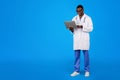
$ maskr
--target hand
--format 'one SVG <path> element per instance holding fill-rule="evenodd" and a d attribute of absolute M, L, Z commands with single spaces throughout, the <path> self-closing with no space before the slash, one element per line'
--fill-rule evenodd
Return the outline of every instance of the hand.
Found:
<path fill-rule="evenodd" d="M 77 25 L 77 28 L 83 28 L 83 26 L 81 25 Z"/>
<path fill-rule="evenodd" d="M 69 29 L 73 29 L 73 27 L 69 27 Z"/>
<path fill-rule="evenodd" d="M 73 27 L 69 27 L 69 29 L 72 33 L 74 31 Z"/>

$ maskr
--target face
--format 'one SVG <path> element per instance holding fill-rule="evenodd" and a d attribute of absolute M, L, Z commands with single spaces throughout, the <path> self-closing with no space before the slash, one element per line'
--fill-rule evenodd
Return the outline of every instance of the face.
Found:
<path fill-rule="evenodd" d="M 79 16 L 82 16 L 84 13 L 82 8 L 77 8 L 77 12 Z"/>

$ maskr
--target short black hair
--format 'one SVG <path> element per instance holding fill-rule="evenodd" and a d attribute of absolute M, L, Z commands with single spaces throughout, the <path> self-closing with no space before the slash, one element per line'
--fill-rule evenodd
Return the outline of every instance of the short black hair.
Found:
<path fill-rule="evenodd" d="M 84 9 L 85 8 L 81 5 L 79 5 L 75 8 L 77 9 L 80 8 Z"/>

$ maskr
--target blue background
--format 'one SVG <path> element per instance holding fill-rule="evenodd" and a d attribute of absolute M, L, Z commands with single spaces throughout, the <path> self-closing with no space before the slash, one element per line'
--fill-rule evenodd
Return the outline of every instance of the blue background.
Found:
<path fill-rule="evenodd" d="M 119 24 L 120 12 L 119 0 L 1 0 L 0 3 L 0 80 L 112 80 L 116 80 L 120 79 L 119 75 L 120 69 L 119 70 L 120 64 L 120 57 L 119 59 L 120 53 L 119 48 L 120 42 L 119 44 L 120 39 L 119 32 L 120 28 Z M 94 29 L 92 33 L 90 33 L 91 38 L 90 59 L 91 75 L 89 78 L 85 78 L 83 68 L 84 64 L 83 63 L 83 54 L 81 54 L 81 75 L 76 77 L 70 77 L 70 75 L 73 71 L 74 54 L 72 40 L 73 42 L 72 35 L 65 27 L 64 22 L 66 20 L 71 20 L 76 14 L 76 6 L 81 3 L 85 9 L 85 13 L 92 17 L 93 22 L 94 26 Z"/>

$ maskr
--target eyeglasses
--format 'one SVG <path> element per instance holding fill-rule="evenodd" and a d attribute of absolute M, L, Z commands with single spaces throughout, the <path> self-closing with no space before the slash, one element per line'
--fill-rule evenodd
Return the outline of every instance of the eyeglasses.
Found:
<path fill-rule="evenodd" d="M 78 12 L 82 12 L 84 10 L 78 10 L 80 11 L 75 11 Z"/>
<path fill-rule="evenodd" d="M 75 11 L 77 12 L 82 12 L 84 10 L 82 9 L 78 10 Z"/>

